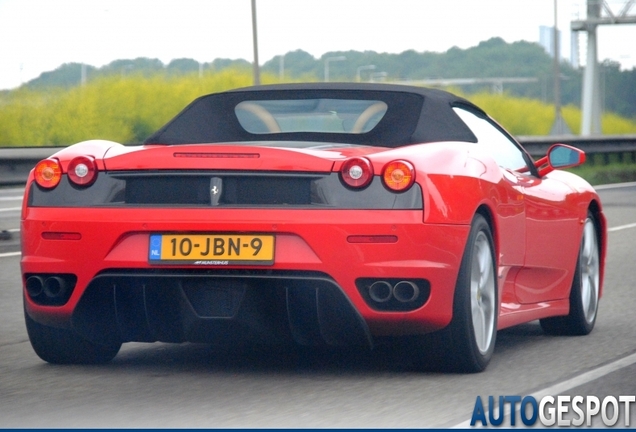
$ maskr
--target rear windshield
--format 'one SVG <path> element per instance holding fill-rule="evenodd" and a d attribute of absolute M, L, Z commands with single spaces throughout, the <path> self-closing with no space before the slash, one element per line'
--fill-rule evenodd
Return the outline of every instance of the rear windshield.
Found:
<path fill-rule="evenodd" d="M 237 104 L 234 110 L 240 124 L 248 133 L 259 134 L 306 132 L 360 134 L 370 132 L 384 116 L 388 107 L 385 102 L 376 100 L 360 100 L 317 98 L 315 99 L 276 100 L 256 100 L 244 101 Z"/>
<path fill-rule="evenodd" d="M 439 90 L 397 85 L 351 83 L 303 83 L 260 86 L 200 96 L 144 142 L 148 144 L 179 144 L 281 141 L 329 143 L 387 147 L 393 148 L 411 144 L 441 141 L 458 141 L 477 142 L 474 134 L 452 109 L 459 104 L 480 110 L 466 100 Z"/>

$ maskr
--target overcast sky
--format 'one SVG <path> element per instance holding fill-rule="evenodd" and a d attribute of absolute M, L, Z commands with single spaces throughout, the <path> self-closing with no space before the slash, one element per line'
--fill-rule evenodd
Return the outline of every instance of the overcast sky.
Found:
<path fill-rule="evenodd" d="M 0 0 L 0 89 L 14 88 L 27 81 L 69 62 L 84 63 L 99 67 L 118 59 L 142 57 L 157 58 L 166 64 L 177 58 L 190 58 L 207 63 L 217 58 L 241 58 L 253 61 L 250 0 Z M 318 57 L 326 52 L 340 50 L 368 50 L 397 53 L 407 50 L 443 52 L 452 47 L 468 48 L 492 37 L 500 37 L 509 42 L 521 40 L 539 42 L 539 26 L 552 26 L 554 22 L 554 0 L 257 0 L 259 59 L 261 64 L 277 55 L 298 49 L 304 50 Z M 636 25 L 618 25 L 599 28 L 599 60 L 610 58 L 630 69 L 636 65 Z M 570 20 L 585 17 L 585 0 L 558 0 L 558 26 L 563 31 L 561 52 L 565 58 L 570 56 Z M 628 0 L 609 0 L 613 9 L 617 14 Z M 581 37 L 582 63 L 585 57 L 585 37 Z M 630 14 L 636 14 L 635 6 Z"/>

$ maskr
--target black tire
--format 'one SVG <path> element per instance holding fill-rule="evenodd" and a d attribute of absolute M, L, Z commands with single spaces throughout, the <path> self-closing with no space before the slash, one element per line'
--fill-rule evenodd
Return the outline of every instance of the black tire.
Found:
<path fill-rule="evenodd" d="M 96 344 L 81 337 L 71 330 L 55 328 L 38 323 L 31 318 L 25 310 L 25 322 L 31 345 L 38 356 L 44 361 L 55 364 L 100 364 L 109 362 L 116 356 L 120 349 L 122 343 L 117 343 L 106 345 Z"/>
<path fill-rule="evenodd" d="M 452 320 L 448 327 L 431 335 L 425 335 L 421 339 L 422 366 L 428 369 L 432 364 L 437 369 L 453 372 L 474 373 L 484 371 L 493 355 L 496 340 L 498 312 L 498 291 L 493 237 L 489 225 L 484 217 L 478 214 L 472 220 L 471 228 L 462 259 L 455 289 Z M 481 311 L 484 315 L 482 321 L 472 313 Z M 477 280 L 473 281 L 478 276 Z"/>
<path fill-rule="evenodd" d="M 592 331 L 595 325 L 598 309 L 600 278 L 599 244 L 595 220 L 593 215 L 589 214 L 585 222 L 572 285 L 569 298 L 570 311 L 567 316 L 545 318 L 540 320 L 541 326 L 545 333 L 553 335 L 587 335 Z"/>

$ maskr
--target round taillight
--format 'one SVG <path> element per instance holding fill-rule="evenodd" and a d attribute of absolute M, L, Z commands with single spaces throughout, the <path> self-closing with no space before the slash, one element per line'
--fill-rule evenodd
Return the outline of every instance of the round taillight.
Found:
<path fill-rule="evenodd" d="M 81 186 L 89 186 L 94 182 L 97 176 L 97 168 L 94 159 L 88 156 L 80 156 L 71 160 L 68 166 L 67 175 L 72 183 Z"/>
<path fill-rule="evenodd" d="M 367 186 L 373 179 L 373 168 L 370 161 L 364 158 L 355 157 L 347 160 L 343 164 L 341 170 L 341 177 L 344 183 L 349 186 L 355 188 L 362 188 Z"/>
<path fill-rule="evenodd" d="M 52 158 L 43 160 L 37 163 L 34 170 L 34 175 L 36 183 L 41 187 L 49 189 L 58 185 L 61 179 L 62 173 L 61 167 L 59 161 L 56 159 Z"/>
<path fill-rule="evenodd" d="M 387 163 L 383 170 L 383 180 L 385 185 L 390 189 L 394 191 L 404 191 L 411 187 L 415 180 L 415 171 L 413 165 L 409 162 L 401 160 L 397 160 Z"/>

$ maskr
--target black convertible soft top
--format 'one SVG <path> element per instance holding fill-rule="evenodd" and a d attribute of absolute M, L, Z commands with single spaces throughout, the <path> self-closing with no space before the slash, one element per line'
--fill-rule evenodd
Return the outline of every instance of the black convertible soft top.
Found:
<path fill-rule="evenodd" d="M 146 140 L 144 144 L 184 144 L 261 141 L 302 141 L 372 145 L 387 147 L 397 147 L 410 144 L 440 141 L 458 141 L 477 142 L 475 136 L 451 108 L 462 106 L 485 117 L 484 112 L 469 101 L 442 90 L 400 85 L 341 83 L 305 83 L 258 86 L 243 88 L 199 97 L 169 122 Z M 344 133 L 300 131 L 269 133 L 250 133 L 241 124 L 235 110 L 239 103 L 253 101 L 326 99 L 368 100 L 385 102 L 387 108 L 385 114 L 370 131 L 362 133 Z"/>

